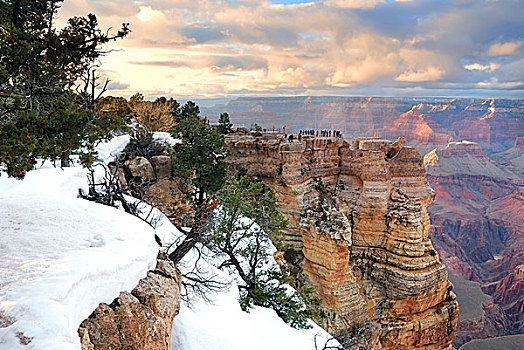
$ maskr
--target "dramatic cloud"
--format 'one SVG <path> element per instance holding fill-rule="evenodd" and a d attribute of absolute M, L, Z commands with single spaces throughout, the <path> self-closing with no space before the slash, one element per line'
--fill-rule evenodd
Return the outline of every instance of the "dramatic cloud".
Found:
<path fill-rule="evenodd" d="M 160 94 L 177 97 L 233 97 L 237 95 L 339 94 L 396 95 L 457 95 L 524 96 L 524 75 L 523 58 L 524 44 L 524 0 L 430 0 L 426 1 L 386 0 L 159 0 L 66 0 L 60 14 L 61 24 L 70 16 L 95 12 L 102 26 L 115 28 L 121 23 L 130 23 L 132 31 L 130 36 L 112 46 L 113 52 L 104 58 L 103 67 L 112 81 L 126 82 L 118 86 L 118 92 L 127 95 L 140 91 L 151 97 Z"/>

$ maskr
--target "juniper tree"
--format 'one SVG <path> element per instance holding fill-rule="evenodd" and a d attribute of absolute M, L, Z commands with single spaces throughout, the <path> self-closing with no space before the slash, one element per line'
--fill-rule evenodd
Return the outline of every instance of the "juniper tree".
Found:
<path fill-rule="evenodd" d="M 111 116 L 96 114 L 92 96 L 85 96 L 86 90 L 77 92 L 76 83 L 83 77 L 89 75 L 90 69 L 103 52 L 100 47 L 105 43 L 126 36 L 129 31 L 127 23 L 114 35 L 110 35 L 98 28 L 98 24 L 95 14 L 90 14 L 86 17 L 74 17 L 69 20 L 67 25 L 59 30 L 55 28 L 54 18 L 62 0 L 3 0 L 0 7 L 0 136 L 0 164 L 6 164 L 9 176 L 22 177 L 26 171 L 31 169 L 37 157 L 66 159 L 77 149 L 92 150 L 95 140 L 107 134 L 116 125 Z"/>
<path fill-rule="evenodd" d="M 282 250 L 283 230 L 287 225 L 287 220 L 276 210 L 276 198 L 274 192 L 261 182 L 244 175 L 230 179 L 217 195 L 220 201 L 220 208 L 214 212 L 210 227 L 210 234 L 206 236 L 205 243 L 206 247 L 215 254 L 213 260 L 219 262 L 218 267 L 237 277 L 240 294 L 240 303 L 243 310 L 247 311 L 253 304 L 274 309 L 281 318 L 293 327 L 308 328 L 308 319 L 316 317 L 320 300 L 312 295 L 312 288 L 300 288 L 294 292 L 288 284 L 295 284 L 285 264 L 276 268 L 273 258 L 273 244 Z"/>
<path fill-rule="evenodd" d="M 206 219 L 212 209 L 211 199 L 217 191 L 221 189 L 225 182 L 226 170 L 224 160 L 226 156 L 224 149 L 224 137 L 213 128 L 206 125 L 197 115 L 189 115 L 179 122 L 172 131 L 173 137 L 180 138 L 181 142 L 172 147 L 172 174 L 175 179 L 182 180 L 181 189 L 186 195 L 194 214 L 191 230 L 178 229 L 186 234 L 186 238 L 169 256 L 177 264 L 202 238 L 205 234 L 206 226 Z"/>

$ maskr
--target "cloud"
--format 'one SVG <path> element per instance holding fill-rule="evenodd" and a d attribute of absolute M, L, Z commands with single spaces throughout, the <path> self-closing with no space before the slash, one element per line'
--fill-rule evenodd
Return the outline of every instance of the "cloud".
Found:
<path fill-rule="evenodd" d="M 473 64 L 465 65 L 464 68 L 471 71 L 473 70 L 488 71 L 492 71 L 499 68 L 501 66 L 500 65 L 493 63 L 488 64 L 490 65 L 483 65 L 479 63 L 475 63 Z"/>
<path fill-rule="evenodd" d="M 518 49 L 522 46 L 522 42 L 506 42 L 504 43 L 496 43 L 490 46 L 488 50 L 487 55 L 492 57 L 494 56 L 511 55 L 516 54 Z"/>
<path fill-rule="evenodd" d="M 386 2 L 383 0 L 325 0 L 326 7 L 327 6 L 329 6 L 341 8 L 349 8 L 353 9 L 362 8 L 372 8 L 376 6 L 381 3 L 382 3 Z"/>
<path fill-rule="evenodd" d="M 184 56 L 176 55 L 178 56 L 171 60 L 155 61 L 129 61 L 129 63 L 137 65 L 142 65 L 157 66 L 173 68 L 186 67 L 194 69 L 199 69 L 208 68 L 216 71 L 217 70 L 229 71 L 267 69 L 267 61 L 261 58 L 247 55 L 233 56 L 207 55 L 198 55 Z"/>
<path fill-rule="evenodd" d="M 107 90 L 125 90 L 129 88 L 130 86 L 130 84 L 122 82 L 116 81 L 110 81 L 107 87 Z"/>
<path fill-rule="evenodd" d="M 434 81 L 439 79 L 444 75 L 444 70 L 438 67 L 431 66 L 424 70 L 411 71 L 405 72 L 395 77 L 395 81 L 414 82 L 419 82 Z"/>
<path fill-rule="evenodd" d="M 154 9 L 150 6 L 140 6 L 138 14 L 136 14 L 136 18 L 142 22 L 164 22 L 166 19 L 166 17 L 161 11 Z"/>
<path fill-rule="evenodd" d="M 117 27 L 119 23 L 130 22 L 132 32 L 127 38 L 111 45 L 116 50 L 103 58 L 103 68 L 114 73 L 109 76 L 128 85 L 118 92 L 141 91 L 160 91 L 174 95 L 225 96 L 231 94 L 290 94 L 353 93 L 374 95 L 384 93 L 391 95 L 424 92 L 428 95 L 470 94 L 473 88 L 493 92 L 522 94 L 524 25 L 520 12 L 515 9 L 522 5 L 522 0 L 493 1 L 489 0 L 431 1 L 349 0 L 295 1 L 275 4 L 269 0 L 160 0 L 154 1 L 102 0 L 67 0 L 64 4 L 59 16 L 82 15 L 90 11 L 97 13 L 102 28 Z"/>

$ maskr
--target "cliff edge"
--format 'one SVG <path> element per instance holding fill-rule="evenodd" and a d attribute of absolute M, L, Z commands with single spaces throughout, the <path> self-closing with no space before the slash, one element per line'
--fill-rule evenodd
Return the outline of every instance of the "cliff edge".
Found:
<path fill-rule="evenodd" d="M 244 133 L 227 135 L 226 140 L 231 154 L 227 162 L 247 170 L 248 174 L 259 177 L 277 193 L 281 211 L 288 217 L 290 223 L 285 239 L 290 248 L 286 256 L 300 282 L 312 285 L 323 300 L 321 316 L 324 328 L 341 339 L 362 336 L 371 348 L 394 349 L 451 349 L 458 317 L 458 305 L 446 270 L 433 247 L 428 235 L 430 223 L 426 208 L 433 201 L 434 193 L 424 178 L 425 172 L 422 157 L 414 148 L 404 147 L 405 138 L 394 142 L 373 138 L 354 139 L 352 145 L 340 138 L 319 138 L 304 136 L 300 142 L 289 142 L 280 134 L 255 135 Z"/>

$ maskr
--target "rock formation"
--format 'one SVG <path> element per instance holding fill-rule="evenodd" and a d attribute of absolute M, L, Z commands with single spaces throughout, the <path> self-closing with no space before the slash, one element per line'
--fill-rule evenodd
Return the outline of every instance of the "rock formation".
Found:
<path fill-rule="evenodd" d="M 171 158 L 167 155 L 157 155 L 147 159 L 144 157 L 138 157 L 126 161 L 123 166 L 123 175 L 121 180 L 124 184 L 128 184 L 132 195 L 137 198 L 141 198 L 148 203 L 161 211 L 172 220 L 181 223 L 186 223 L 190 216 L 188 212 L 190 208 L 185 202 L 185 195 L 181 190 L 183 187 L 182 180 L 174 179 L 171 175 Z"/>
<path fill-rule="evenodd" d="M 435 188 L 436 196 L 434 203 L 428 208 L 432 223 L 431 235 L 443 261 L 449 269 L 459 272 L 459 275 L 452 274 L 462 312 L 459 321 L 455 344 L 460 345 L 472 339 L 505 335 L 524 331 L 521 308 L 524 301 L 524 297 L 519 292 L 523 281 L 517 277 L 516 268 L 524 263 L 524 237 L 522 227 L 524 227 L 524 196 L 519 188 L 523 181 L 507 167 L 495 162 L 485 155 L 477 142 L 450 142 L 444 149 L 433 150 L 424 157 L 429 183 Z M 472 293 L 465 283 L 460 282 L 461 277 L 473 281 L 482 289 L 483 293 Z M 514 150 L 519 145 L 515 141 Z"/>
<path fill-rule="evenodd" d="M 227 110 L 233 123 L 248 126 L 254 121 L 271 131 L 272 125 L 281 130 L 284 123 L 288 132 L 295 132 L 301 129 L 337 129 L 342 131 L 345 137 L 380 137 L 392 139 L 402 136 L 408 140 L 407 145 L 414 147 L 423 154 L 431 152 L 433 165 L 429 164 L 427 179 L 436 192 L 436 199 L 428 208 L 432 224 L 430 235 L 434 245 L 447 268 L 458 272 L 464 278 L 481 284 L 493 307 L 483 308 L 479 302 L 474 305 L 484 316 L 478 318 L 477 313 L 465 312 L 460 315 L 474 314 L 474 326 L 471 319 L 459 327 L 459 342 L 471 336 L 480 337 L 506 335 L 524 331 L 516 321 L 513 305 L 496 304 L 509 298 L 496 298 L 493 287 L 514 271 L 515 267 L 524 264 L 524 241 L 522 231 L 523 208 L 524 148 L 524 99 L 429 98 L 345 97 L 240 98 L 204 111 L 212 119 Z M 469 290 L 456 288 L 455 293 L 465 301 L 470 297 Z M 472 333 L 473 328 L 482 330 Z M 505 285 L 513 291 L 518 289 Z"/>
<path fill-rule="evenodd" d="M 82 350 L 98 350 L 117 349 L 140 350 L 171 350 L 171 334 L 173 318 L 179 312 L 180 304 L 180 289 L 181 277 L 179 272 L 170 260 L 162 253 L 159 255 L 156 268 L 148 273 L 146 277 L 139 281 L 138 285 L 131 293 L 123 292 L 109 305 L 102 303 L 97 308 L 79 327 L 79 335 L 81 340 Z"/>
<path fill-rule="evenodd" d="M 281 211 L 288 217 L 290 224 L 285 238 L 290 247 L 286 259 L 294 264 L 301 280 L 314 286 L 318 295 L 323 298 L 322 315 L 324 328 L 341 338 L 353 337 L 358 329 L 368 329 L 369 347 L 393 349 L 421 348 L 430 349 L 450 349 L 456 327 L 458 308 L 446 270 L 433 247 L 428 235 L 430 222 L 426 209 L 433 199 L 434 194 L 424 178 L 425 172 L 421 156 L 415 149 L 403 146 L 405 140 L 398 140 L 393 146 L 391 141 L 365 138 L 353 140 L 353 148 L 342 138 L 317 138 L 305 136 L 301 142 L 286 142 L 280 134 L 257 137 L 247 134 L 232 134 L 226 138 L 231 154 L 228 161 L 247 170 L 250 175 L 258 176 L 277 193 Z"/>
<path fill-rule="evenodd" d="M 425 153 L 436 147 L 445 147 L 448 141 L 458 141 L 467 140 L 476 142 L 488 153 L 503 152 L 514 144 L 516 137 L 523 137 L 524 123 L 524 110 L 523 99 L 430 98 L 347 97 L 312 96 L 308 97 L 241 98 L 210 108 L 203 108 L 203 112 L 213 120 L 218 120 L 219 113 L 227 111 L 234 123 L 248 127 L 255 121 L 264 128 L 271 130 L 273 126 L 281 130 L 285 123 L 287 132 L 297 132 L 302 129 L 340 129 L 346 137 L 364 137 L 379 136 L 392 139 L 402 136 L 408 138 L 410 146 L 415 146 L 420 152 Z"/>

